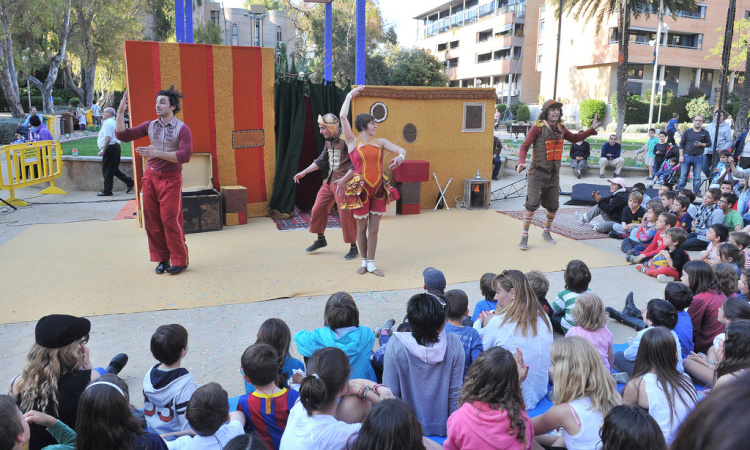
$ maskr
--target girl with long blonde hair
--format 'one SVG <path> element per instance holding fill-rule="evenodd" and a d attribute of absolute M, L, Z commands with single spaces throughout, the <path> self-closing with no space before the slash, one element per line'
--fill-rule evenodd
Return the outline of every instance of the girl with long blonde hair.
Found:
<path fill-rule="evenodd" d="M 500 346 L 511 352 L 520 349 L 530 369 L 528 376 L 522 384 L 524 401 L 527 408 L 533 409 L 546 393 L 548 381 L 548 369 L 550 364 L 549 350 L 553 340 L 552 328 L 548 317 L 540 305 L 528 280 L 522 271 L 514 270 L 506 270 L 494 278 L 492 287 L 496 290 L 495 299 L 498 303 L 495 311 L 483 312 L 473 326 L 479 331 L 484 350 Z"/>
<path fill-rule="evenodd" d="M 600 441 L 599 431 L 608 412 L 622 402 L 614 381 L 605 368 L 601 357 L 590 341 L 578 336 L 574 336 L 556 340 L 551 347 L 551 371 L 553 380 L 555 405 L 542 415 L 532 419 L 537 443 L 554 447 L 563 446 L 570 450 L 587 450 L 596 448 Z M 547 435 L 551 430 L 562 428 L 562 436 Z"/>

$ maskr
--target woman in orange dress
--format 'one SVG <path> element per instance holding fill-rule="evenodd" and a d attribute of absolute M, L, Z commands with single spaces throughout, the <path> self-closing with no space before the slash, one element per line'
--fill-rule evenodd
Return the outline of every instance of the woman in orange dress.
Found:
<path fill-rule="evenodd" d="M 347 118 L 352 97 L 358 95 L 365 87 L 359 86 L 350 92 L 343 103 L 339 118 L 353 167 L 341 180 L 340 189 L 346 188 L 347 202 L 340 207 L 347 209 L 352 209 L 354 217 L 357 221 L 357 243 L 363 256 L 362 264 L 356 273 L 363 274 L 369 272 L 381 277 L 385 275 L 374 264 L 379 226 L 382 215 L 386 213 L 386 206 L 389 201 L 396 199 L 398 194 L 388 183 L 388 179 L 383 172 L 383 163 L 386 152 L 398 153 L 388 168 L 393 169 L 397 167 L 405 160 L 406 150 L 383 138 L 374 138 L 377 125 L 373 116 L 369 114 L 359 114 L 355 119 L 355 127 L 359 133 L 358 137 L 354 135 Z"/>

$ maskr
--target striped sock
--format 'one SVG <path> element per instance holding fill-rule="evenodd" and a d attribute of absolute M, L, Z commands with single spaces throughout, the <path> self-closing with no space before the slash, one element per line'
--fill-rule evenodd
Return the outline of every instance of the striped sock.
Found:
<path fill-rule="evenodd" d="M 556 212 L 551 212 L 547 211 L 546 214 L 546 222 L 544 228 L 545 231 L 550 231 L 552 223 L 556 215 Z"/>
<path fill-rule="evenodd" d="M 524 210 L 523 229 L 523 235 L 528 235 L 529 233 L 529 229 L 535 212 L 526 210 L 525 212 Z"/>

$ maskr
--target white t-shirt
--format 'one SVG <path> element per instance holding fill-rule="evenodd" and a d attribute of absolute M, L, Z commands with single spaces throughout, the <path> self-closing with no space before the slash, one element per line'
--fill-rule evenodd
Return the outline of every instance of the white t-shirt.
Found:
<path fill-rule="evenodd" d="M 114 118 L 109 118 L 102 123 L 102 126 L 99 132 L 97 142 L 99 149 L 103 149 L 106 139 L 106 137 L 110 137 L 110 145 L 121 143 L 115 136 L 115 131 L 116 123 Z"/>
<path fill-rule="evenodd" d="M 349 424 L 339 421 L 335 417 L 328 415 L 314 415 L 310 417 L 300 401 L 297 402 L 290 411 L 286 427 L 280 443 L 280 450 L 330 450 L 345 449 L 349 438 L 361 429 L 361 424 Z"/>
<path fill-rule="evenodd" d="M 197 436 L 193 437 L 187 436 L 183 436 L 173 441 L 167 443 L 167 448 L 171 450 L 220 450 L 234 437 L 244 434 L 244 426 L 238 421 L 234 420 L 222 425 L 213 436 Z"/>
<path fill-rule="evenodd" d="M 101 112 L 101 107 L 97 104 L 93 104 L 91 108 L 90 108 L 93 117 L 99 117 Z"/>

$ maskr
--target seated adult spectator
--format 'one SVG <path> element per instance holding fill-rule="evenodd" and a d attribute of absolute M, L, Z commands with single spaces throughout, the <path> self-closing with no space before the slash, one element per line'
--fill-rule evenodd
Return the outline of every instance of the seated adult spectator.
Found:
<path fill-rule="evenodd" d="M 492 180 L 499 180 L 499 175 L 503 165 L 507 159 L 501 154 L 503 145 L 497 136 L 494 137 L 493 154 L 493 167 Z"/>
<path fill-rule="evenodd" d="M 577 211 L 575 213 L 580 224 L 587 224 L 593 227 L 597 232 L 604 233 L 608 233 L 614 229 L 614 225 L 621 221 L 623 208 L 627 208 L 629 195 L 626 183 L 624 179 L 619 177 L 608 180 L 610 183 L 610 195 L 603 198 L 599 191 L 592 192 L 592 197 L 597 203 L 585 215 Z M 602 217 L 602 221 L 594 223 L 591 221 L 600 214 Z"/>
<path fill-rule="evenodd" d="M 407 316 L 412 332 L 395 332 L 389 341 L 385 353 L 383 376 L 383 383 L 392 391 L 395 396 L 407 402 L 414 410 L 423 428 L 426 435 L 446 436 L 447 430 L 446 425 L 448 417 L 458 408 L 458 399 L 463 383 L 465 353 L 458 335 L 445 333 L 446 311 L 446 304 L 440 297 L 427 293 L 420 293 L 411 297 L 407 306 Z"/>
<path fill-rule="evenodd" d="M 579 179 L 582 177 L 582 172 L 587 169 L 587 160 L 590 155 L 590 144 L 584 140 L 574 143 L 572 143 L 570 149 L 570 165 L 573 170 L 574 175 Z"/>
<path fill-rule="evenodd" d="M 614 177 L 619 177 L 624 163 L 624 158 L 621 157 L 621 145 L 617 141 L 617 136 L 613 134 L 610 136 L 608 141 L 602 146 L 601 155 L 599 160 L 600 170 L 600 178 L 605 178 L 604 171 L 608 165 L 612 165 L 615 167 L 614 172 Z"/>

